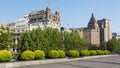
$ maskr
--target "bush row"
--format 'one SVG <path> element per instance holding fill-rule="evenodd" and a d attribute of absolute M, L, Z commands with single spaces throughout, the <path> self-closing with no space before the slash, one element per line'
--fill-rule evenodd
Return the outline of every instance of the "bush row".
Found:
<path fill-rule="evenodd" d="M 81 52 L 80 50 L 80 55 L 83 56 L 87 56 L 100 55 L 106 55 L 111 53 L 107 50 L 88 50 L 90 51 L 86 50 L 82 50 Z"/>
<path fill-rule="evenodd" d="M 45 55 L 45 53 L 43 51 L 39 50 L 37 50 L 33 52 L 29 50 L 25 51 L 22 53 L 20 58 L 22 59 L 20 60 L 32 60 L 36 59 L 36 60 L 40 59 L 44 59 Z"/>
<path fill-rule="evenodd" d="M 76 50 L 70 50 L 67 52 L 67 56 L 70 57 L 74 57 L 85 56 L 100 55 L 106 55 L 111 53 L 107 50 L 103 50 L 105 51 L 101 50 L 88 50 L 90 51 L 86 50 L 81 50 L 80 52 Z M 33 52 L 29 50 L 25 51 L 20 55 L 21 60 L 28 60 L 26 61 L 31 60 L 33 60 L 36 59 L 34 60 L 43 59 L 45 58 L 45 54 L 44 51 L 38 50 L 37 50 Z M 10 51 L 4 50 L 0 50 L 0 62 L 6 62 L 11 61 L 12 57 L 12 53 Z M 52 50 L 48 53 L 48 57 L 51 58 L 64 58 L 66 55 L 64 51 L 62 50 Z"/>
<path fill-rule="evenodd" d="M 21 59 L 24 60 L 31 60 L 36 59 L 36 60 L 40 59 L 44 59 L 45 57 L 45 53 L 43 51 L 39 50 L 34 51 L 34 52 L 27 50 L 28 51 L 24 51 L 21 55 Z M 65 52 L 61 50 L 52 50 L 49 52 L 49 56 L 47 57 L 54 58 L 61 58 L 65 57 Z"/>
<path fill-rule="evenodd" d="M 76 50 L 69 50 L 68 52 L 68 56 L 71 57 L 75 57 L 84 56 L 88 56 L 101 55 L 106 55 L 111 53 L 107 50 L 81 50 L 80 52 Z"/>

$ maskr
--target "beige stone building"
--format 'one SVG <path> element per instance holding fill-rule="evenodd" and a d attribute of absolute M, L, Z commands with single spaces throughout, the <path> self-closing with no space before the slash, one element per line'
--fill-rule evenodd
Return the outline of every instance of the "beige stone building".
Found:
<path fill-rule="evenodd" d="M 80 38 L 83 38 L 83 29 L 85 28 L 68 28 L 73 32 L 75 32 L 79 34 Z"/>
<path fill-rule="evenodd" d="M 103 20 L 98 20 L 98 24 L 100 28 L 100 40 L 101 44 L 104 40 L 106 42 L 111 39 L 112 39 L 112 37 L 111 24 L 110 25 L 111 21 L 107 19 L 101 19 Z"/>
<path fill-rule="evenodd" d="M 100 43 L 100 30 L 97 22 L 93 14 L 92 15 L 87 27 L 85 28 L 84 28 L 83 33 L 83 37 L 87 42 L 97 45 L 101 44 Z"/>

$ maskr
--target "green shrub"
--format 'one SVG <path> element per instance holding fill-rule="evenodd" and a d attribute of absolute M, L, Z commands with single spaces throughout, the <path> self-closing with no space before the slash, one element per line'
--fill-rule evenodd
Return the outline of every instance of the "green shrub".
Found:
<path fill-rule="evenodd" d="M 87 50 L 83 50 L 81 51 L 80 52 L 81 56 L 89 56 L 90 54 L 91 53 Z"/>
<path fill-rule="evenodd" d="M 49 53 L 49 57 L 52 58 L 58 58 L 59 56 L 59 52 L 55 50 L 51 50 Z"/>
<path fill-rule="evenodd" d="M 28 51 L 24 51 L 21 55 L 21 59 L 24 60 L 32 60 L 36 57 L 35 56 L 34 52 L 27 50 Z"/>
<path fill-rule="evenodd" d="M 79 57 L 79 52 L 76 50 L 69 50 L 68 52 L 68 56 L 71 57 Z"/>
<path fill-rule="evenodd" d="M 104 50 L 104 54 L 106 55 L 111 53 L 107 50 Z"/>
<path fill-rule="evenodd" d="M 35 53 L 35 59 L 44 59 L 45 55 L 45 53 L 44 52 L 40 50 L 37 50 L 33 53 Z"/>
<path fill-rule="evenodd" d="M 97 52 L 95 50 L 91 50 L 89 51 L 91 56 L 93 55 L 97 55 Z"/>
<path fill-rule="evenodd" d="M 97 50 L 97 55 L 104 55 L 104 51 L 100 50 Z"/>
<path fill-rule="evenodd" d="M 74 50 L 69 50 L 68 52 L 68 56 L 71 57 L 75 57 L 76 53 L 75 54 Z"/>
<path fill-rule="evenodd" d="M 4 62 L 9 61 L 12 59 L 12 53 L 10 51 L 4 50 L 0 50 L 0 62 Z"/>
<path fill-rule="evenodd" d="M 80 54 L 79 51 L 75 50 L 76 56 L 77 57 L 79 57 Z"/>
<path fill-rule="evenodd" d="M 60 58 L 64 58 L 65 56 L 65 52 L 61 50 L 58 50 L 59 56 Z"/>

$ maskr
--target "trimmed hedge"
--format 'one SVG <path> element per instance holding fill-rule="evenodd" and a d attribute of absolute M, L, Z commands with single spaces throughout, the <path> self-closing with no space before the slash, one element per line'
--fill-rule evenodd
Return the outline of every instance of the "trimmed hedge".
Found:
<path fill-rule="evenodd" d="M 90 54 L 91 53 L 87 50 L 81 50 L 80 53 L 81 56 L 89 56 Z"/>
<path fill-rule="evenodd" d="M 49 57 L 52 58 L 58 58 L 59 56 L 59 52 L 56 50 L 51 50 L 49 53 Z"/>
<path fill-rule="evenodd" d="M 64 58 L 66 56 L 64 51 L 62 50 L 58 50 L 59 56 L 59 58 Z"/>
<path fill-rule="evenodd" d="M 100 50 L 97 50 L 97 55 L 104 55 L 104 51 Z"/>
<path fill-rule="evenodd" d="M 97 55 L 97 54 L 96 50 L 91 50 L 89 51 L 91 56 L 96 55 Z"/>
<path fill-rule="evenodd" d="M 70 57 L 79 57 L 80 55 L 83 56 L 88 56 L 92 55 L 90 56 L 97 55 L 106 55 L 111 53 L 107 50 L 89 50 L 91 51 L 85 50 L 81 50 L 80 53 L 76 50 L 69 50 L 67 55 Z M 40 50 L 37 50 L 33 52 L 29 50 L 25 51 L 20 55 L 22 56 L 20 56 L 22 60 L 28 60 L 26 61 L 30 60 L 39 59 L 44 59 L 45 58 L 45 54 L 44 51 Z M 12 53 L 10 51 L 4 50 L 0 50 L 0 62 L 6 62 L 11 61 L 12 57 Z M 66 55 L 64 51 L 62 50 L 51 50 L 48 54 L 50 58 L 64 58 Z"/>
<path fill-rule="evenodd" d="M 33 52 L 29 50 L 25 51 L 21 54 L 21 59 L 24 60 L 28 61 L 29 60 L 34 60 L 35 56 L 34 52 Z"/>
<path fill-rule="evenodd" d="M 4 50 L 0 50 L 0 62 L 6 62 L 11 61 L 12 57 L 12 53 L 10 51 Z"/>
<path fill-rule="evenodd" d="M 34 50 L 35 55 L 35 59 L 44 59 L 45 57 L 45 53 L 44 52 L 40 50 L 36 50 L 35 52 Z"/>
<path fill-rule="evenodd" d="M 75 50 L 69 50 L 68 52 L 68 56 L 71 57 L 79 57 L 79 51 Z"/>
<path fill-rule="evenodd" d="M 107 50 L 104 50 L 104 55 L 110 54 L 111 53 Z"/>

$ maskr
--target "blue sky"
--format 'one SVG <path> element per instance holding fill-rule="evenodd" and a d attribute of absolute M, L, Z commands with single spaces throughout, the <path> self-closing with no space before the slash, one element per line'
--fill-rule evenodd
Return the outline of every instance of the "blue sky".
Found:
<path fill-rule="evenodd" d="M 48 5 L 49 4 L 52 10 L 52 12 L 55 12 L 55 10 L 59 9 L 60 14 L 61 18 L 61 22 L 62 26 L 67 27 L 86 27 L 88 23 L 92 13 L 94 13 L 95 18 L 98 20 L 104 18 L 110 19 L 111 21 L 111 25 L 113 33 L 114 32 L 120 32 L 120 0 L 0 0 L 0 23 L 8 23 L 13 22 L 20 17 L 24 16 L 26 14 L 32 12 L 30 11 L 39 10 L 45 9 Z"/>

